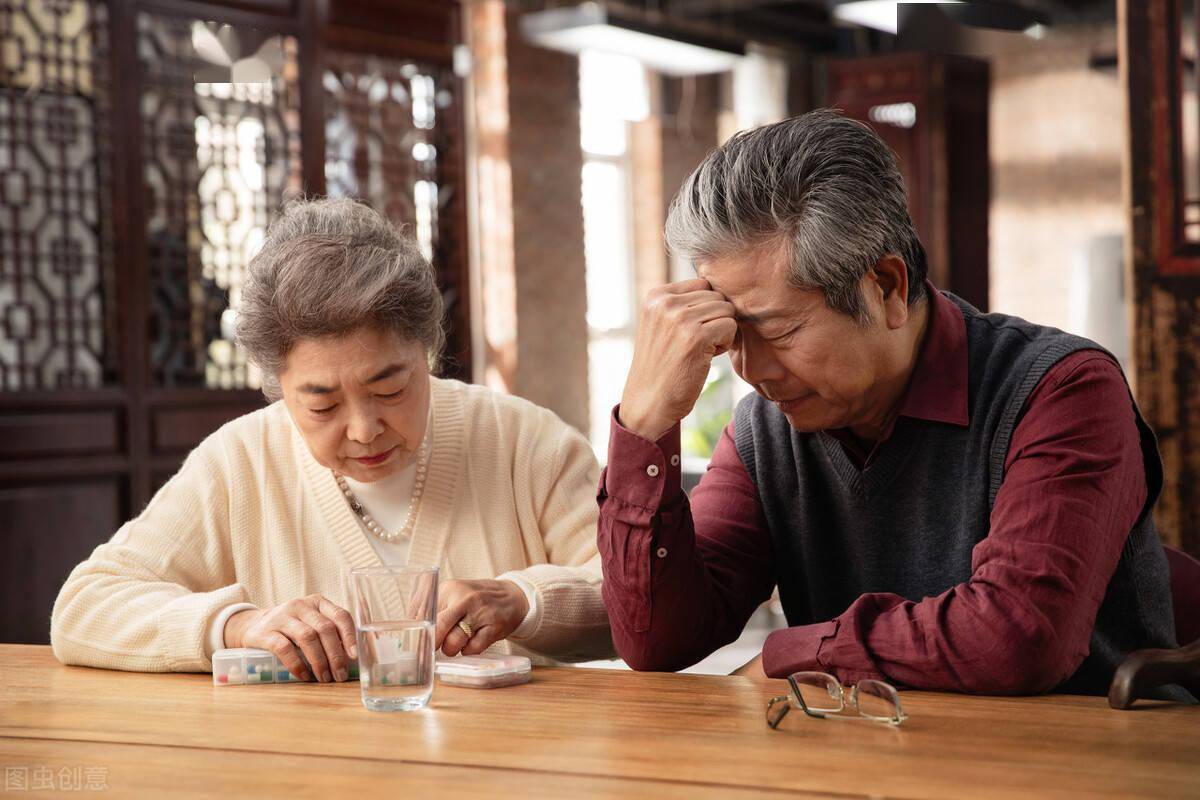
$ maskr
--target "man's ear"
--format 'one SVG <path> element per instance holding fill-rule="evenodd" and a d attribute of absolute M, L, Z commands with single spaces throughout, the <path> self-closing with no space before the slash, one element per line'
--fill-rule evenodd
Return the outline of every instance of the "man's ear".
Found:
<path fill-rule="evenodd" d="M 869 289 L 875 298 L 882 306 L 884 319 L 890 329 L 898 329 L 906 323 L 908 318 L 908 297 L 911 290 L 908 280 L 908 272 L 905 262 L 898 256 L 890 254 L 880 258 L 866 275 Z"/>

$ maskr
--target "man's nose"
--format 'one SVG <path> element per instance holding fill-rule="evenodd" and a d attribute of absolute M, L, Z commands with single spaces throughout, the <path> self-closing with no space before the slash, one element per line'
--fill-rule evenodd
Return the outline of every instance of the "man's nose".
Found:
<path fill-rule="evenodd" d="M 740 346 L 730 353 L 736 372 L 748 383 L 754 386 L 780 380 L 786 376 L 786 372 L 772 348 L 756 336 L 752 334 L 740 336 Z"/>

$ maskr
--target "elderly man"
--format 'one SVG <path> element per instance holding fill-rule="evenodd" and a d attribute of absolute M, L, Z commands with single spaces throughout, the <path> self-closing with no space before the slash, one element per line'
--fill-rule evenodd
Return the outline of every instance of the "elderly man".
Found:
<path fill-rule="evenodd" d="M 930 285 L 894 155 L 871 129 L 827 110 L 743 133 L 712 153 L 687 180 L 672 206 L 666 232 L 672 249 L 695 263 L 699 277 L 651 291 L 644 306 L 632 367 L 612 422 L 608 466 L 601 480 L 599 542 L 605 577 L 603 593 L 618 651 L 635 669 L 676 671 L 738 637 L 749 616 L 777 585 L 790 627 L 769 635 L 760 668 L 773 678 L 815 669 L 848 684 L 870 677 L 909 687 L 985 693 L 1105 692 L 1116 666 L 1130 649 L 1175 646 L 1167 564 L 1150 513 L 1163 479 L 1155 443 L 1113 358 L 1090 341 L 1013 317 L 984 313 Z M 756 392 L 739 404 L 691 501 L 680 489 L 679 422 L 694 407 L 713 357 L 725 353 Z"/>

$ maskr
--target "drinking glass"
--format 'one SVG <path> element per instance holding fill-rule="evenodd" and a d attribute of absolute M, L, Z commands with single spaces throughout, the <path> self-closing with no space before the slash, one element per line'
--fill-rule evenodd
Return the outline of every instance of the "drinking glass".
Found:
<path fill-rule="evenodd" d="M 362 702 L 367 709 L 377 711 L 408 711 L 427 707 L 432 694 L 435 670 L 434 643 L 437 603 L 438 568 L 430 566 L 360 568 L 352 570 L 360 682 Z"/>

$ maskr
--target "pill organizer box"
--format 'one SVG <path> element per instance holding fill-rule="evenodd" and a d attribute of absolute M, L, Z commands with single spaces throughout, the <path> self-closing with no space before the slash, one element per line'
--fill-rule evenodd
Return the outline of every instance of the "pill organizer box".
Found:
<path fill-rule="evenodd" d="M 531 661 L 527 656 L 460 656 L 453 658 L 438 660 L 435 673 L 443 684 L 474 688 L 496 688 L 529 682 L 532 676 Z"/>
<path fill-rule="evenodd" d="M 262 684 L 303 682 L 289 672 L 285 666 L 270 651 L 252 648 L 231 648 L 216 651 L 212 658 L 212 672 L 214 686 Z M 348 671 L 350 680 L 357 680 L 359 676 L 359 668 L 356 661 L 351 663 Z"/>

